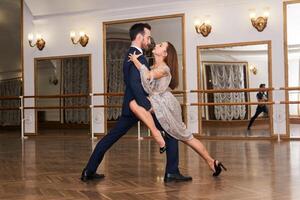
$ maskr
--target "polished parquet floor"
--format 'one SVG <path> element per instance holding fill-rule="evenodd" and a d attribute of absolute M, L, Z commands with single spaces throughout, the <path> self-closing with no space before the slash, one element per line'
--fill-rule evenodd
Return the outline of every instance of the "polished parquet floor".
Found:
<path fill-rule="evenodd" d="M 186 183 L 171 183 L 165 184 L 163 180 L 165 160 L 165 156 L 159 154 L 157 146 L 152 140 L 140 140 L 123 138 L 107 153 L 103 162 L 97 171 L 106 174 L 105 179 L 86 183 L 79 181 L 80 173 L 97 141 L 93 143 L 87 136 L 75 137 L 33 137 L 23 140 L 19 139 L 19 135 L 11 133 L 7 134 L 1 133 L 0 138 L 0 199 L 10 200 L 47 200 L 100 199 L 107 200 L 111 199 L 130 200 L 140 199 L 147 200 L 168 199 L 177 200 L 231 200 L 240 199 L 249 200 L 270 199 L 279 200 L 300 199 L 300 141 L 278 142 L 265 140 L 249 141 L 236 140 L 232 141 L 214 141 L 208 140 L 202 141 L 213 156 L 223 161 L 228 170 L 219 177 L 214 178 L 206 165 L 197 154 L 184 145 L 180 143 L 180 166 L 181 172 L 192 176 L 194 181 Z"/>

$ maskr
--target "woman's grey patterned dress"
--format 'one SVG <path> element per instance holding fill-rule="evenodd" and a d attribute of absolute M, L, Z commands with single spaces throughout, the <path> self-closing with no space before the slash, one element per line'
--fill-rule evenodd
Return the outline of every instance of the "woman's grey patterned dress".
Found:
<path fill-rule="evenodd" d="M 160 70 L 166 73 L 168 75 L 156 80 L 150 79 L 150 80 L 146 78 L 146 73 L 149 72 L 148 68 L 143 65 L 140 69 L 141 81 L 144 89 L 149 95 L 150 101 L 154 112 L 157 119 L 164 130 L 169 134 L 175 138 L 179 140 L 189 140 L 193 138 L 192 133 L 186 129 L 186 125 L 182 121 L 182 113 L 180 104 L 173 94 L 170 91 L 169 85 L 171 81 L 171 75 L 169 66 L 164 66 L 158 67 L 151 70 Z"/>

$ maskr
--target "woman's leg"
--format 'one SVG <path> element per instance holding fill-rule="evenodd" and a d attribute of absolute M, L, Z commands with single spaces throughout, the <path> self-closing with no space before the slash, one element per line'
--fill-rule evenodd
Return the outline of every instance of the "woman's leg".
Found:
<path fill-rule="evenodd" d="M 201 142 L 201 141 L 195 138 L 190 139 L 192 140 L 182 141 L 183 142 L 188 145 L 200 155 L 207 163 L 213 172 L 214 170 L 215 172 L 214 163 L 214 159 L 210 156 L 208 152 L 204 146 Z"/>
<path fill-rule="evenodd" d="M 129 104 L 131 110 L 140 120 L 144 122 L 147 127 L 149 128 L 152 133 L 153 138 L 154 138 L 161 148 L 165 146 L 165 142 L 160 132 L 155 125 L 154 121 L 152 117 L 151 113 L 141 106 L 138 105 L 135 100 L 132 100 Z"/>

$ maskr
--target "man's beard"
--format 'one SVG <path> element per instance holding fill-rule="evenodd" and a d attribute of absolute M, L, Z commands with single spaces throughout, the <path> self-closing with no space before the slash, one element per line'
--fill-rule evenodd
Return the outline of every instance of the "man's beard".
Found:
<path fill-rule="evenodd" d="M 152 51 L 155 47 L 156 45 L 154 40 L 151 36 L 150 40 L 150 44 L 147 44 L 146 47 L 145 45 L 143 49 L 146 51 L 151 51 L 152 53 Z"/>

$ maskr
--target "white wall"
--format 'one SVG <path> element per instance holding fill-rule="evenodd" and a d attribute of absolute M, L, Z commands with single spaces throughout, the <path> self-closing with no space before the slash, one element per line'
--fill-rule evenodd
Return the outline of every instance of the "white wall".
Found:
<path fill-rule="evenodd" d="M 185 13 L 185 33 L 186 51 L 187 89 L 193 89 L 197 88 L 197 64 L 196 49 L 197 45 L 217 44 L 239 42 L 267 40 L 272 40 L 273 87 L 277 88 L 284 86 L 283 31 L 283 25 L 282 0 L 253 0 L 251 1 L 239 0 L 227 2 L 227 4 L 222 2 L 202 5 L 194 1 L 156 7 L 148 7 L 131 10 L 119 11 L 110 11 L 78 13 L 73 15 L 65 15 L 42 17 L 38 18 L 33 21 L 35 30 L 40 31 L 43 35 L 46 41 L 46 45 L 45 50 L 28 54 L 28 51 L 32 51 L 27 44 L 24 45 L 26 53 L 25 72 L 26 70 L 25 79 L 26 93 L 32 93 L 32 87 L 27 77 L 32 77 L 33 72 L 32 63 L 33 57 L 65 55 L 73 54 L 92 53 L 92 64 L 93 92 L 99 92 L 103 91 L 102 39 L 102 22 L 116 20 L 164 15 L 181 13 Z M 266 30 L 261 33 L 256 31 L 252 26 L 249 19 L 249 9 L 256 8 L 259 15 L 263 13 L 262 8 L 268 6 L 270 9 L 270 16 Z M 213 27 L 211 35 L 205 38 L 195 32 L 194 25 L 195 18 L 202 18 L 206 15 L 210 15 L 210 19 Z M 90 41 L 86 48 L 72 45 L 69 38 L 69 34 L 70 30 L 79 30 L 83 28 L 90 37 Z M 192 106 L 189 110 L 189 126 L 193 132 L 198 132 L 197 115 L 197 108 Z M 94 132 L 103 132 L 103 112 L 97 110 L 96 114 L 98 123 L 94 123 Z M 275 133 L 285 133 L 285 120 L 278 123 L 274 123 Z M 33 27 L 30 26 L 29 17 L 25 18 L 25 29 L 33 31 Z M 197 94 L 189 94 L 189 102 L 197 102 Z M 275 100 L 284 100 L 284 96 L 281 93 L 274 96 Z M 280 109 L 275 109 L 275 112 L 285 113 Z M 25 128 L 32 130 L 32 125 Z M 102 103 L 99 97 L 97 104 Z M 27 35 L 26 30 L 23 34 Z"/>

